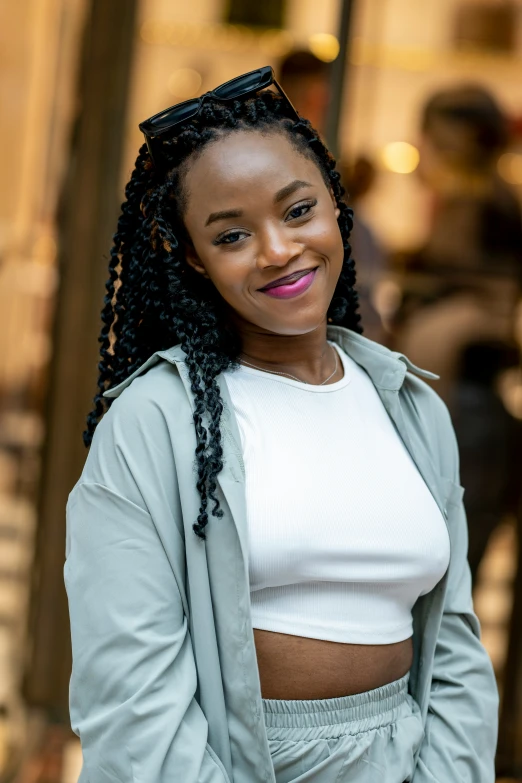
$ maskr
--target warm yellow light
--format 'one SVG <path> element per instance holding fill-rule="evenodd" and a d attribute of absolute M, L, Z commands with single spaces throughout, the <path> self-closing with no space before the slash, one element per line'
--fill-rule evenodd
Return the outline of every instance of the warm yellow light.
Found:
<path fill-rule="evenodd" d="M 223 25 L 221 29 L 221 38 L 220 43 L 223 50 L 232 51 L 240 45 L 241 39 L 241 34 L 235 25 Z"/>
<path fill-rule="evenodd" d="M 327 33 L 318 33 L 310 36 L 308 41 L 310 50 L 316 57 L 325 62 L 331 62 L 336 59 L 339 53 L 339 43 L 336 37 Z"/>
<path fill-rule="evenodd" d="M 57 248 L 56 242 L 53 236 L 48 233 L 43 233 L 36 241 L 33 247 L 33 257 L 36 262 L 47 264 L 52 264 L 56 258 Z"/>
<path fill-rule="evenodd" d="M 416 147 L 406 142 L 391 142 L 385 146 L 382 152 L 382 160 L 385 167 L 389 170 L 396 173 L 407 174 L 412 172 L 417 168 L 419 161 L 419 153 Z"/>
<path fill-rule="evenodd" d="M 512 416 L 518 419 L 522 419 L 522 378 L 520 368 L 511 368 L 501 373 L 497 381 L 497 389 L 505 407 Z"/>
<path fill-rule="evenodd" d="M 172 26 L 160 21 L 152 20 L 148 20 L 143 23 L 141 27 L 140 34 L 143 41 L 149 44 L 163 44 L 167 43 Z"/>
<path fill-rule="evenodd" d="M 254 46 L 256 41 L 256 37 L 253 31 L 245 25 L 235 25 L 237 33 L 237 38 L 233 48 L 237 52 L 247 52 L 251 50 L 252 46 Z"/>
<path fill-rule="evenodd" d="M 360 37 L 354 37 L 351 42 L 349 55 L 351 64 L 357 66 L 362 66 L 368 64 L 371 60 L 369 49 L 365 44 L 364 39 Z"/>
<path fill-rule="evenodd" d="M 286 55 L 292 48 L 294 41 L 292 33 L 285 30 L 268 30 L 261 33 L 259 45 L 262 51 L 270 56 L 280 57 Z"/>
<path fill-rule="evenodd" d="M 177 98 L 183 100 L 196 96 L 202 84 L 202 78 L 199 72 L 191 68 L 182 68 L 173 72 L 168 79 L 168 87 L 171 94 Z"/>
<path fill-rule="evenodd" d="M 518 153 L 504 153 L 499 159 L 497 165 L 498 172 L 503 179 L 510 184 L 515 185 L 522 185 L 522 154 Z"/>
<path fill-rule="evenodd" d="M 399 308 L 401 304 L 403 296 L 401 287 L 394 281 L 390 279 L 382 279 L 376 285 L 372 293 L 372 303 L 380 316 L 385 322 L 389 321 Z"/>

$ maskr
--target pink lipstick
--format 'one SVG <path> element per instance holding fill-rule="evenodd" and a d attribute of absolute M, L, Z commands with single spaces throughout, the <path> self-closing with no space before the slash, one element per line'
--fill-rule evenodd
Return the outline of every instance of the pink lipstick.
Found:
<path fill-rule="evenodd" d="M 307 290 L 313 284 L 317 268 L 311 270 L 298 273 L 287 278 L 282 278 L 281 282 L 277 281 L 259 291 L 272 297 L 285 299 L 297 296 Z"/>

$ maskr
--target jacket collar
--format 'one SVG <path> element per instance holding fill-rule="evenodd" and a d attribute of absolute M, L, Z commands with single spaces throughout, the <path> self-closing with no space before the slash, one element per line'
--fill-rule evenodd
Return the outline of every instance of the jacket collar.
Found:
<path fill-rule="evenodd" d="M 438 379 L 439 376 L 415 366 L 401 353 L 393 351 L 352 331 L 340 326 L 328 326 L 328 338 L 340 345 L 347 354 L 368 373 L 374 385 L 380 389 L 390 391 L 397 391 L 401 388 L 408 370 L 425 379 Z M 179 344 L 166 350 L 158 351 L 153 354 L 125 380 L 104 392 L 103 396 L 110 398 L 118 397 L 134 378 L 141 374 L 160 361 L 164 360 L 177 365 L 184 362 L 186 355 Z"/>
<path fill-rule="evenodd" d="M 346 328 L 337 326 L 328 326 L 328 337 L 341 346 L 351 359 L 361 366 L 367 373 L 376 387 L 383 390 L 398 391 L 402 386 L 407 370 L 423 378 L 430 379 L 436 379 L 440 377 L 435 374 L 417 367 L 405 356 L 401 353 L 393 351 Z"/>

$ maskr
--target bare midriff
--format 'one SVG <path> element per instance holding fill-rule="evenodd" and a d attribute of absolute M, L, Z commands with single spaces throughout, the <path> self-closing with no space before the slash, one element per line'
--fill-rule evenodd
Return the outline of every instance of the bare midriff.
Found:
<path fill-rule="evenodd" d="M 401 678 L 410 670 L 413 656 L 412 638 L 392 644 L 374 645 L 345 644 L 254 629 L 254 633 L 262 697 L 268 699 L 324 699 L 352 695 L 377 688 Z"/>

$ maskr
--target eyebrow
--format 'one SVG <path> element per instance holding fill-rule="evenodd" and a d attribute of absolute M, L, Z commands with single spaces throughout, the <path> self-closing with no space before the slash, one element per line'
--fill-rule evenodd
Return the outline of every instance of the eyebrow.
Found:
<path fill-rule="evenodd" d="M 227 210 L 215 212 L 210 214 L 205 224 L 205 227 L 209 225 L 214 222 L 227 219 L 240 217 L 243 215 L 243 211 L 240 209 L 233 209 L 231 210 Z"/>
<path fill-rule="evenodd" d="M 311 183 L 305 181 L 299 180 L 294 180 L 293 182 L 279 190 L 276 194 L 274 200 L 275 205 L 294 193 L 298 190 L 305 187 L 312 187 Z"/>
<path fill-rule="evenodd" d="M 311 183 L 300 180 L 295 180 L 282 188 L 275 194 L 274 201 L 275 204 L 279 203 L 300 189 L 306 187 L 312 187 Z M 244 214 L 241 209 L 232 209 L 230 210 L 219 211 L 210 214 L 205 224 L 206 227 L 215 222 L 228 219 L 240 217 Z"/>

